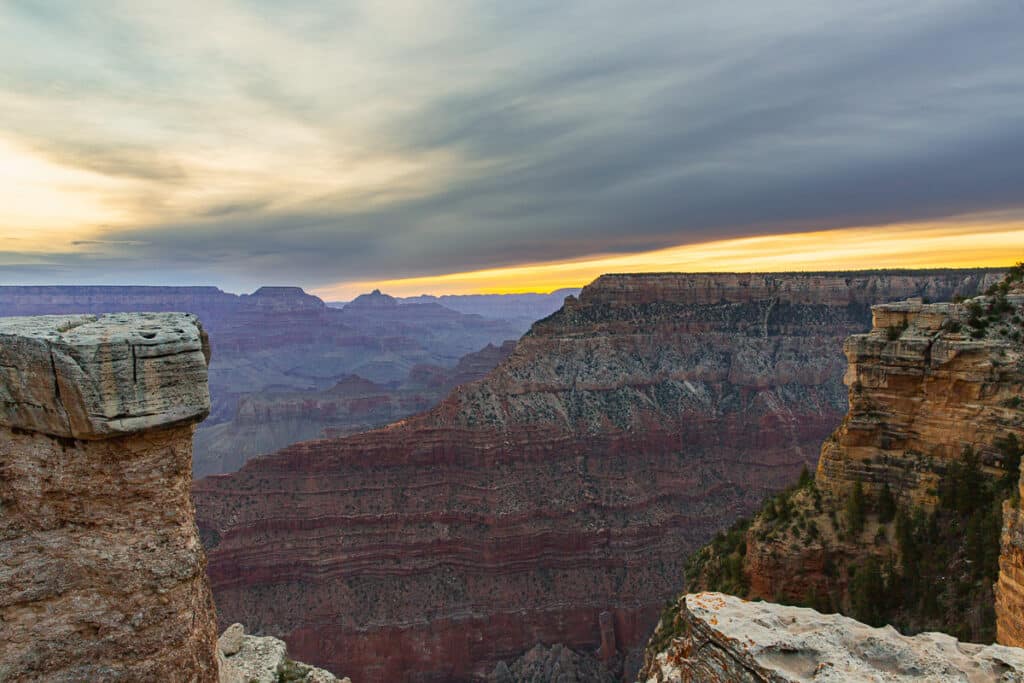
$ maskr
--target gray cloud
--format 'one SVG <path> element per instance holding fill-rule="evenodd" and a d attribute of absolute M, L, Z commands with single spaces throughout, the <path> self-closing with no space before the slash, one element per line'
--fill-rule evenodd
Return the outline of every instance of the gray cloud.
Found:
<path fill-rule="evenodd" d="M 452 159 L 426 190 L 389 197 L 387 185 L 365 188 L 355 202 L 351 190 L 326 187 L 291 200 L 288 178 L 308 162 L 298 148 L 292 166 L 279 168 L 281 192 L 271 197 L 245 191 L 214 199 L 189 214 L 108 231 L 93 257 L 51 256 L 60 277 L 90 279 L 112 264 L 154 278 L 187 277 L 251 287 L 269 279 L 313 286 L 336 281 L 421 275 L 599 253 L 638 251 L 713 238 L 927 219 L 973 212 L 1022 208 L 1024 79 L 1024 10 L 1013 0 L 829 3 L 793 0 L 778 3 L 649 1 L 620 3 L 581 0 L 563 3 L 447 4 L 454 17 L 412 41 L 404 34 L 365 35 L 369 3 L 352 3 L 336 16 L 266 16 L 280 7 L 249 3 L 253 54 L 230 55 L 209 47 L 180 62 L 145 42 L 146 34 L 118 28 L 133 38 L 112 55 L 86 40 L 74 47 L 86 54 L 81 78 L 93 73 L 118 110 L 130 106 L 133 116 L 173 116 L 177 97 L 199 105 L 194 118 L 170 119 L 209 137 L 201 93 L 183 91 L 195 83 L 218 83 L 208 104 L 210 117 L 218 106 L 301 130 L 321 141 L 319 149 L 342 160 L 385 154 L 407 159 Z M 188 183 L 194 172 L 160 150 L 177 139 L 165 129 L 135 146 L 121 146 L 116 131 L 88 145 L 72 139 L 49 147 L 49 157 L 104 174 L 142 179 L 160 186 Z M 286 38 L 311 46 L 309 55 L 280 55 L 281 65 L 260 70 L 266 47 Z M 126 104 L 122 91 L 149 78 L 167 95 Z M 31 19 L 34 32 L 60 23 L 37 8 Z M 21 121 L 19 133 L 53 140 L 51 130 Z M 336 63 L 362 57 L 354 82 Z M 26 272 L 0 266 L 0 280 L 12 281 Z M 20 70 L 22 87 L 43 66 Z M 353 46 L 336 55 L 342 33 Z M 356 151 L 348 130 L 359 129 Z"/>

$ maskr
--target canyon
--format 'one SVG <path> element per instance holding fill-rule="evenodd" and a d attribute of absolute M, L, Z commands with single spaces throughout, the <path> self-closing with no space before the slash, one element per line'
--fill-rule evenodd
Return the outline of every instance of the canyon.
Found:
<path fill-rule="evenodd" d="M 521 335 L 529 324 L 455 312 L 434 302 L 405 304 L 379 292 L 361 297 L 339 311 L 296 287 L 264 287 L 248 295 L 232 295 L 213 287 L 0 286 L 0 316 L 189 311 L 203 320 L 213 352 L 209 374 L 212 413 L 197 429 L 194 463 L 196 476 L 234 470 L 251 456 L 275 450 L 295 441 L 317 437 L 327 428 L 350 432 L 377 426 L 433 406 L 452 386 L 445 373 L 471 380 L 491 369 L 480 362 L 497 362 L 501 355 L 485 351 Z M 342 398 L 331 389 L 340 386 L 342 395 L 356 383 L 368 382 L 366 396 Z M 264 418 L 255 429 L 252 421 L 256 413 Z M 472 363 L 477 370 L 466 374 L 465 365 Z M 308 415 L 297 407 L 309 405 Z"/>
<path fill-rule="evenodd" d="M 222 626 L 240 620 L 256 632 L 280 636 L 301 659 L 350 674 L 357 681 L 481 680 L 500 667 L 526 666 L 516 659 L 539 643 L 558 644 L 601 660 L 601 666 L 620 677 L 638 669 L 642 646 L 666 599 L 678 593 L 686 556 L 735 518 L 753 512 L 761 498 L 790 484 L 802 467 L 815 467 L 820 444 L 847 412 L 842 341 L 870 327 L 871 304 L 916 296 L 936 300 L 974 294 L 999 279 L 994 271 L 937 271 L 777 274 L 658 274 L 602 276 L 523 336 L 511 354 L 484 379 L 459 386 L 434 409 L 367 433 L 300 443 L 248 462 L 236 473 L 202 478 L 192 489 Z"/>

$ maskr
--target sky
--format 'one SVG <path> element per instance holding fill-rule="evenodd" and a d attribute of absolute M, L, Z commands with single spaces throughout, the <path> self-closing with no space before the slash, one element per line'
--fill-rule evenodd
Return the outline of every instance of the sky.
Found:
<path fill-rule="evenodd" d="M 289 283 L 340 301 L 377 286 L 395 294 L 534 291 L 581 285 L 605 271 L 843 269 L 870 267 L 1004 265 L 1024 258 L 1024 0 L 931 0 L 879 1 L 587 0 L 492 2 L 367 0 L 285 3 L 269 0 L 0 0 L 0 284 L 213 284 L 234 292 Z"/>

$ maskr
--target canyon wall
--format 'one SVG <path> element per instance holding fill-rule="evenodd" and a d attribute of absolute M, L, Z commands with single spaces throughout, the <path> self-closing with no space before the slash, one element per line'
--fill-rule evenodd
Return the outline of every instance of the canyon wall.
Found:
<path fill-rule="evenodd" d="M 920 295 L 935 299 L 973 293 L 997 279 L 990 271 L 810 274 L 657 274 L 603 276 L 522 337 L 514 352 L 484 380 L 459 387 L 435 409 L 367 434 L 302 443 L 252 461 L 233 475 L 208 477 L 194 485 L 199 525 L 210 556 L 210 577 L 223 620 L 241 620 L 257 631 L 281 636 L 304 660 L 348 672 L 357 682 L 482 680 L 502 661 L 512 661 L 538 643 L 562 644 L 583 653 L 599 655 L 610 669 L 629 672 L 666 598 L 678 593 L 685 557 L 718 530 L 816 463 L 820 444 L 846 412 L 841 340 L 870 326 L 870 304 Z"/>
<path fill-rule="evenodd" d="M 1018 582 L 1021 576 L 1019 512 L 1019 465 L 1024 446 L 1024 317 L 1024 273 L 1015 268 L 1008 277 L 981 296 L 957 303 L 925 303 L 919 299 L 873 306 L 872 331 L 850 337 L 843 346 L 848 361 L 849 413 L 823 445 L 815 476 L 768 500 L 748 526 L 735 528 L 695 554 L 687 569 L 688 590 L 725 590 L 747 597 L 839 610 L 875 624 L 890 623 L 904 631 L 943 630 L 962 638 L 990 643 L 997 635 L 1000 643 L 1019 644 L 1024 607 Z M 1001 564 L 997 596 L 991 589 Z"/>
<path fill-rule="evenodd" d="M 663 642 L 660 649 L 650 654 L 639 679 L 651 683 L 784 683 L 865 681 L 955 683 L 966 681 L 1016 681 L 1024 678 L 1024 650 L 1002 646 L 962 643 L 943 633 L 927 633 L 912 637 L 903 636 L 890 627 L 873 628 L 841 615 L 819 613 L 811 609 L 748 601 L 720 593 L 701 593 L 682 596 L 671 615 L 666 615 L 654 636 Z"/>
<path fill-rule="evenodd" d="M 0 318 L 0 583 L 0 680 L 93 681 L 217 681 L 215 614 L 190 498 L 192 431 L 210 410 L 206 376 L 209 351 L 204 330 L 194 316 L 183 314 L 127 314 Z"/>
<path fill-rule="evenodd" d="M 491 345 L 462 357 L 454 367 L 420 364 L 413 366 L 404 382 L 382 384 L 351 375 L 344 377 L 328 389 L 300 391 L 269 391 L 239 396 L 235 417 L 228 421 L 206 426 L 196 432 L 194 473 L 196 477 L 234 471 L 253 456 L 273 452 L 293 443 L 325 436 L 342 436 L 378 428 L 396 420 L 427 410 L 437 404 L 456 386 L 482 378 L 512 352 L 516 342 L 508 340 L 500 346 Z"/>
<path fill-rule="evenodd" d="M 211 416 L 198 428 L 194 459 L 197 476 L 236 469 L 249 457 L 318 435 L 324 427 L 335 426 L 348 430 L 373 427 L 433 406 L 447 391 L 437 386 L 418 392 L 422 400 L 416 401 L 399 387 L 417 373 L 450 370 L 467 354 L 521 335 L 527 325 L 463 314 L 434 303 L 404 304 L 384 294 L 366 295 L 343 310 L 334 309 L 296 287 L 262 287 L 251 294 L 234 295 L 210 287 L 27 286 L 0 286 L 0 316 L 63 314 L 98 314 L 130 311 L 186 311 L 199 316 L 209 334 L 213 355 L 209 373 Z M 323 419 L 285 416 L 291 405 L 324 403 L 322 394 L 354 374 L 379 386 L 390 413 L 368 406 L 367 420 L 358 417 L 365 404 L 341 406 L 327 425 Z M 256 433 L 246 428 L 246 416 L 255 409 L 280 418 L 262 423 Z"/>

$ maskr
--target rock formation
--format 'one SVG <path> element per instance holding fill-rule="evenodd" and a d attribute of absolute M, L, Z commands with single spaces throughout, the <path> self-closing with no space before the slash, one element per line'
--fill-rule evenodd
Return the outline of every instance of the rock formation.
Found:
<path fill-rule="evenodd" d="M 280 442 L 281 437 L 312 438 L 321 430 L 310 424 L 285 424 L 274 433 L 253 437 L 243 429 L 220 426 L 234 420 L 247 402 L 276 401 L 278 393 L 290 396 L 281 400 L 287 404 L 303 393 L 311 401 L 353 373 L 379 384 L 401 383 L 420 365 L 450 369 L 465 355 L 522 334 L 525 325 L 455 312 L 436 303 L 353 306 L 343 311 L 327 307 L 321 300 L 296 287 L 264 287 L 248 295 L 235 296 L 212 287 L 121 287 L 87 286 L 24 287 L 0 286 L 0 316 L 63 314 L 98 314 L 129 311 L 185 311 L 198 315 L 209 334 L 213 355 L 209 373 L 211 415 L 198 429 L 195 457 L 197 475 L 226 471 L 225 464 L 237 469 L 247 456 L 266 451 L 254 448 L 266 444 L 272 451 L 293 441 Z M 431 395 L 428 403 L 394 415 L 393 419 L 432 406 L 441 395 Z"/>
<path fill-rule="evenodd" d="M 815 463 L 820 443 L 846 412 L 841 344 L 848 335 L 869 328 L 871 303 L 918 295 L 936 298 L 974 292 L 996 278 L 987 272 L 932 272 L 762 275 L 626 275 L 601 277 L 552 316 L 535 324 L 507 359 L 484 380 L 460 387 L 434 410 L 370 433 L 298 444 L 249 463 L 236 474 L 206 478 L 194 486 L 198 518 L 210 558 L 210 576 L 224 625 L 230 620 L 282 637 L 301 659 L 348 673 L 358 682 L 477 680 L 540 643 L 559 643 L 588 656 L 613 642 L 629 668 L 667 597 L 677 594 L 685 557 L 719 529 Z"/>
<path fill-rule="evenodd" d="M 1020 456 L 1024 442 L 1024 346 L 1022 339 L 1024 291 L 1016 268 L 1009 278 L 983 296 L 959 303 L 924 303 L 919 299 L 874 306 L 872 331 L 850 337 L 843 347 L 848 360 L 849 414 L 822 447 L 816 477 L 768 501 L 749 526 L 732 530 L 695 555 L 688 569 L 689 590 L 724 589 L 742 596 L 842 610 L 868 622 L 891 623 L 908 632 L 942 629 L 964 638 L 992 642 L 998 612 L 1000 642 L 1017 644 L 1023 604 L 1019 597 L 1018 497 L 1008 500 L 1002 516 L 996 506 L 1018 486 Z M 998 563 L 1003 565 L 997 606 L 991 591 Z M 998 532 L 1004 515 L 1003 556 L 999 561 Z"/>
<path fill-rule="evenodd" d="M 748 601 L 720 593 L 701 593 L 682 596 L 669 621 L 662 621 L 654 637 L 664 639 L 664 648 L 649 656 L 639 679 L 648 683 L 784 683 L 868 681 L 895 683 L 925 681 L 932 683 L 1019 681 L 1024 679 L 1024 650 L 996 645 L 986 646 L 964 643 L 942 633 L 926 633 L 911 637 L 903 636 L 891 627 L 873 628 L 841 615 L 823 615 L 811 609 Z"/>
<path fill-rule="evenodd" d="M 0 679 L 62 681 L 217 681 L 215 616 L 189 495 L 192 428 L 210 411 L 206 377 L 208 345 L 197 318 L 180 313 L 0 319 L 0 586 Z"/>
<path fill-rule="evenodd" d="M 339 679 L 326 670 L 296 662 L 289 658 L 286 645 L 283 641 L 269 636 L 261 637 L 244 634 L 244 625 L 236 623 L 227 628 L 217 641 L 220 676 L 219 683 L 351 683 L 350 678 Z"/>
<path fill-rule="evenodd" d="M 206 334 L 195 315 L 157 313 L 0 318 L 0 586 L 0 681 L 55 681 L 275 683 L 281 680 L 331 683 L 338 680 L 327 672 L 290 661 L 281 640 L 244 636 L 240 625 L 234 625 L 217 643 L 215 614 L 190 497 L 192 431 L 211 409 L 206 377 L 210 351 Z"/>

